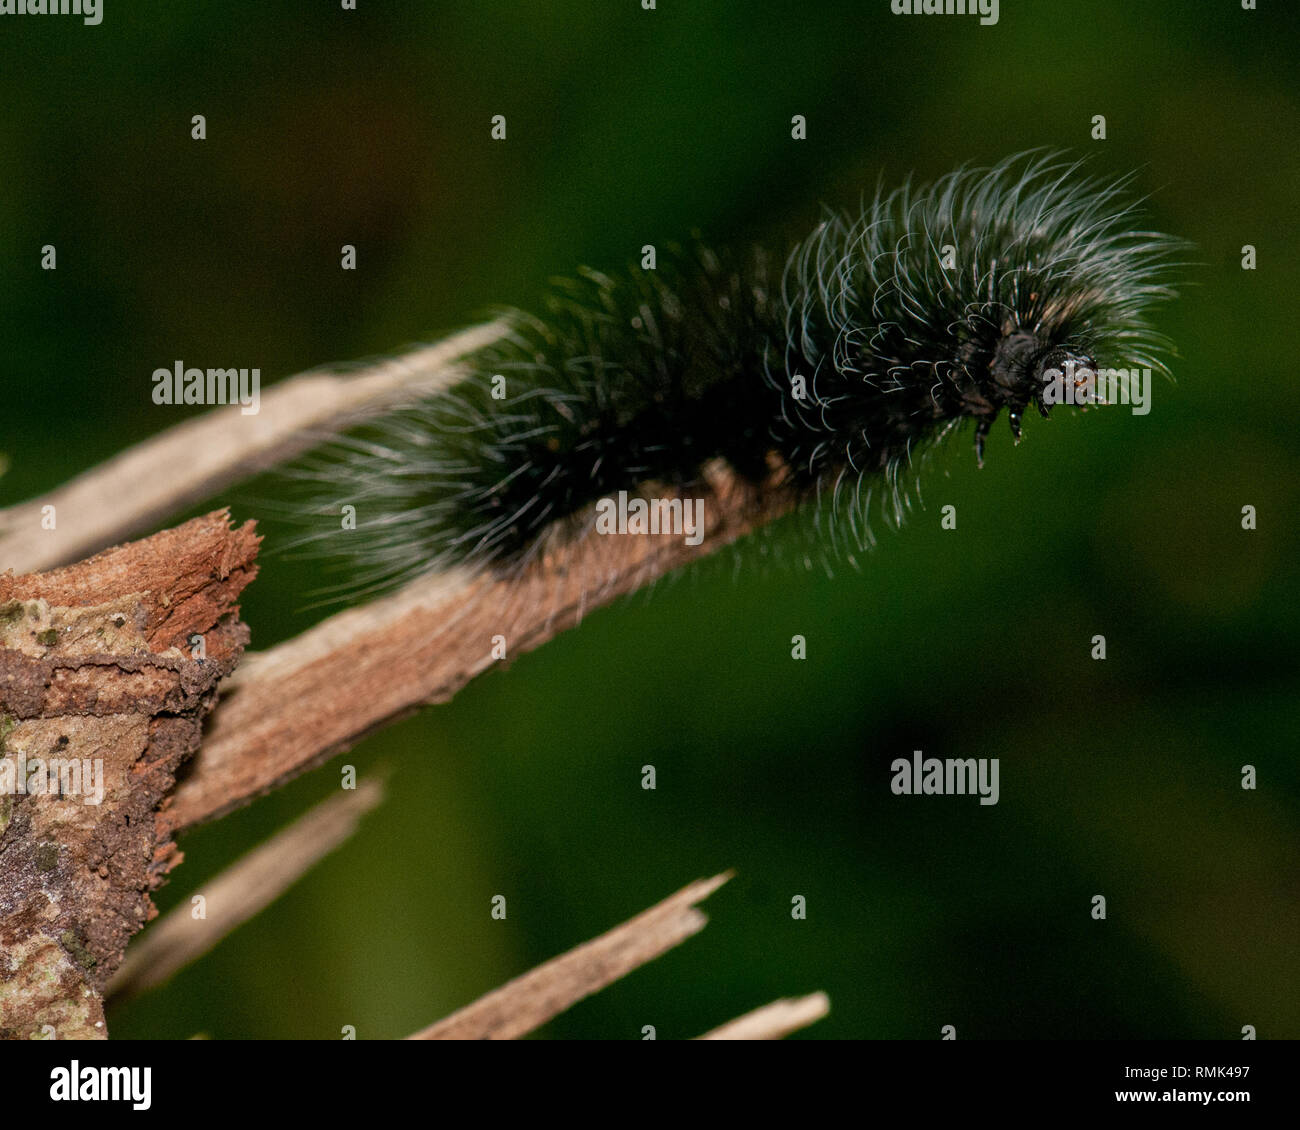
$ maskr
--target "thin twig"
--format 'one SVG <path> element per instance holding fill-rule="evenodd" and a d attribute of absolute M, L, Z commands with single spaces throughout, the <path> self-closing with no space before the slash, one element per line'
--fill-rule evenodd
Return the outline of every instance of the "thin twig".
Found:
<path fill-rule="evenodd" d="M 500 321 L 479 326 L 400 356 L 346 372 L 311 371 L 279 382 L 261 396 L 259 413 L 245 416 L 240 405 L 228 405 L 177 425 L 121 453 L 43 497 L 0 511 L 0 570 L 35 571 L 76 560 L 134 534 L 229 485 L 282 462 L 319 442 L 321 436 L 376 413 L 413 394 L 444 388 L 463 375 L 456 360 L 503 337 L 508 327 Z M 54 506 L 55 529 L 46 529 L 45 507 Z"/>
<path fill-rule="evenodd" d="M 781 1039 L 793 1032 L 808 1026 L 826 1016 L 829 1011 L 829 999 L 825 993 L 817 992 L 803 997 L 781 999 L 746 1014 L 697 1038 L 701 1040 L 774 1040 Z"/>
<path fill-rule="evenodd" d="M 694 906 L 732 877 L 730 872 L 692 883 L 660 903 L 602 935 L 534 969 L 408 1039 L 513 1039 L 526 1035 L 582 999 L 602 989 L 702 930 L 708 918 Z"/>
<path fill-rule="evenodd" d="M 315 806 L 301 818 L 235 862 L 197 892 L 203 898 L 204 916 L 194 918 L 190 900 L 183 901 L 142 935 L 129 949 L 117 974 L 109 984 L 106 995 L 120 1002 L 163 983 L 178 971 L 212 949 L 225 936 L 270 904 L 326 855 L 337 848 L 355 832 L 362 816 L 376 808 L 383 798 L 383 785 L 370 779 Z"/>

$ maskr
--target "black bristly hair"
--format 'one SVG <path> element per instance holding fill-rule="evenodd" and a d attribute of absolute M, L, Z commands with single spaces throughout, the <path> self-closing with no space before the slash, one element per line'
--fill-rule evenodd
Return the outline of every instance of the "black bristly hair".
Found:
<path fill-rule="evenodd" d="M 1059 157 L 1023 155 L 986 169 L 961 169 L 930 185 L 880 193 L 857 215 L 831 214 L 776 269 L 760 251 L 736 257 L 697 245 L 666 250 L 655 269 L 603 274 L 589 269 L 555 289 L 541 317 L 511 311 L 509 335 L 470 358 L 471 374 L 449 390 L 383 419 L 359 436 L 341 438 L 306 474 L 328 483 L 336 515 L 338 499 L 356 504 L 362 539 L 351 538 L 359 583 L 383 583 L 458 565 L 487 566 L 525 561 L 544 532 L 617 492 L 706 492 L 704 469 L 716 460 L 759 492 L 784 495 L 794 505 L 816 498 L 852 543 L 868 542 L 865 511 L 872 483 L 882 483 L 898 517 L 903 503 L 902 475 L 920 450 L 970 419 L 980 460 L 989 425 L 1005 409 L 1017 439 L 1026 409 L 1050 410 L 1043 394 L 1049 371 L 1074 365 L 1163 369 L 1164 342 L 1150 328 L 1149 308 L 1173 294 L 1166 281 L 1177 240 L 1137 229 L 1135 207 L 1125 199 L 1128 180 L 1099 180 Z"/>

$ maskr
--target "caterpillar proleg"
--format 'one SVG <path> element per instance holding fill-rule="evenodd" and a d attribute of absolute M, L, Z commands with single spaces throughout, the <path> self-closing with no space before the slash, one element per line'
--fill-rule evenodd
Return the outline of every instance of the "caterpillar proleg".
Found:
<path fill-rule="evenodd" d="M 509 311 L 509 335 L 471 355 L 465 379 L 333 444 L 303 472 L 323 486 L 333 515 L 340 501 L 356 506 L 357 532 L 347 539 L 355 584 L 379 586 L 454 567 L 511 568 L 596 533 L 609 505 L 698 500 L 706 510 L 727 500 L 764 515 L 809 507 L 815 536 L 844 553 L 871 542 L 867 514 L 872 488 L 882 487 L 887 511 L 900 518 L 920 453 L 969 420 L 981 463 L 986 434 L 1003 412 L 1017 440 L 1029 409 L 1048 415 L 1063 376 L 1077 385 L 1103 366 L 1165 371 L 1166 342 L 1151 328 L 1150 308 L 1173 295 L 1168 278 L 1178 240 L 1138 228 L 1136 206 L 1126 198 L 1130 178 L 1102 180 L 1056 155 L 1021 155 L 988 168 L 961 168 L 930 185 L 879 192 L 856 216 L 833 211 L 784 258 L 714 251 L 699 243 L 662 250 L 654 267 L 607 274 L 587 269 L 554 290 L 541 316 Z"/>

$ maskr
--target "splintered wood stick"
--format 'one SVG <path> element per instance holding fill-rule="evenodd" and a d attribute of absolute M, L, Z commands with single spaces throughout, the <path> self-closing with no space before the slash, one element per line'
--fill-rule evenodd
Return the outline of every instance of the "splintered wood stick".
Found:
<path fill-rule="evenodd" d="M 34 572 L 79 559 L 136 533 L 238 481 L 283 462 L 320 442 L 321 437 L 409 398 L 449 386 L 464 374 L 456 362 L 470 353 L 502 338 L 508 328 L 499 320 L 466 330 L 434 344 L 367 365 L 304 373 L 276 383 L 261 395 L 258 414 L 244 416 L 241 404 L 226 405 L 179 424 L 119 454 L 42 497 L 0 511 L 0 571 Z M 53 507 L 54 529 L 44 521 L 47 507 Z"/>
<path fill-rule="evenodd" d="M 801 997 L 781 999 L 748 1013 L 697 1038 L 701 1040 L 777 1040 L 810 1025 L 829 1014 L 829 999 L 825 993 L 818 992 Z"/>
<path fill-rule="evenodd" d="M 672 534 L 581 539 L 578 543 L 563 542 L 514 573 L 455 571 L 418 578 L 394 594 L 337 615 L 268 652 L 249 656 L 229 684 L 195 765 L 161 815 L 168 829 L 174 832 L 222 815 L 351 746 L 370 732 L 426 704 L 447 701 L 471 679 L 495 665 L 494 641 L 504 641 L 508 661 L 579 622 L 585 613 L 725 545 L 775 516 L 753 489 L 723 471 L 713 471 L 701 545 L 691 546 Z"/>
<path fill-rule="evenodd" d="M 446 1040 L 515 1039 L 528 1034 L 584 998 L 595 993 L 699 932 L 707 924 L 707 917 L 694 906 L 714 892 L 732 876 L 729 872 L 693 883 L 619 926 L 541 965 L 407 1039 Z"/>

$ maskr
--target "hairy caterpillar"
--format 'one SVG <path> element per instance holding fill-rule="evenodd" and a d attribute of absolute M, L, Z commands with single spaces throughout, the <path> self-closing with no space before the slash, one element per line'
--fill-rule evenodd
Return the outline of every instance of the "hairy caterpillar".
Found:
<path fill-rule="evenodd" d="M 1148 322 L 1150 306 L 1173 295 L 1166 278 L 1178 240 L 1134 228 L 1136 209 L 1124 199 L 1127 181 L 1091 179 L 1074 163 L 1043 155 L 1014 157 L 991 168 L 959 170 L 928 186 L 878 193 L 859 215 L 831 214 L 775 269 L 762 251 L 734 257 L 695 244 L 662 256 L 656 268 L 608 275 L 588 270 L 555 290 L 542 317 L 511 311 L 509 335 L 472 357 L 470 375 L 445 392 L 387 416 L 363 435 L 340 439 L 303 473 L 328 489 L 334 515 L 341 497 L 356 505 L 361 538 L 349 538 L 356 582 L 379 585 L 457 566 L 513 567 L 539 555 L 549 542 L 591 531 L 594 505 L 622 490 L 634 496 L 711 497 L 719 469 L 764 508 L 779 511 L 815 502 L 816 528 L 832 543 L 858 547 L 871 540 L 866 520 L 872 483 L 883 484 L 897 516 L 905 503 L 904 473 L 923 449 L 970 419 L 980 461 L 989 427 L 1004 409 L 1017 440 L 1030 406 L 1048 414 L 1044 391 L 1050 372 L 1122 365 L 1163 371 L 1165 344 Z M 955 248 L 954 265 L 944 263 L 943 247 Z"/>

